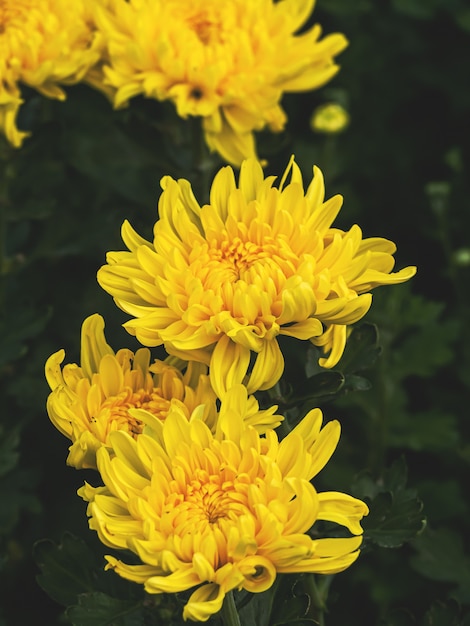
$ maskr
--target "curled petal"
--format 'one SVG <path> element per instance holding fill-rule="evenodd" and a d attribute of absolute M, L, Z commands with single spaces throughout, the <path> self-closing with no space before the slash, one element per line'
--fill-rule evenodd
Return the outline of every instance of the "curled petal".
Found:
<path fill-rule="evenodd" d="M 319 509 L 318 518 L 334 522 L 346 527 L 352 534 L 359 535 L 363 532 L 360 521 L 369 511 L 367 506 L 364 502 L 346 494 L 335 492 L 324 492 L 318 495 L 320 505 Z"/>
<path fill-rule="evenodd" d="M 219 585 L 213 583 L 209 583 L 200 587 L 193 592 L 183 610 L 183 619 L 190 619 L 194 621 L 206 621 L 212 616 L 221 610 L 225 595 L 225 593 Z"/>
<path fill-rule="evenodd" d="M 245 579 L 243 583 L 243 588 L 253 593 L 259 593 L 265 591 L 271 587 L 275 580 L 276 576 L 276 569 L 269 559 L 257 555 L 246 557 L 237 563 L 237 567 L 243 575 Z"/>

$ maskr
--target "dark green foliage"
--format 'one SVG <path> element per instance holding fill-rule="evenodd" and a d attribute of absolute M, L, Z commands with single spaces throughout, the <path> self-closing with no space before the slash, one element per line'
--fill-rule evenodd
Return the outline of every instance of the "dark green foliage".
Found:
<path fill-rule="evenodd" d="M 397 268 L 416 263 L 419 274 L 408 284 L 377 289 L 367 318 L 352 330 L 342 360 L 331 372 L 318 367 L 319 350 L 305 342 L 281 338 L 287 369 L 279 386 L 259 398 L 266 406 L 276 401 L 293 426 L 309 409 L 320 405 L 327 419 L 340 419 L 343 434 L 337 451 L 314 484 L 320 490 L 344 490 L 368 501 L 363 552 L 352 568 L 334 578 L 316 577 L 316 587 L 304 576 L 281 575 L 271 589 L 259 595 L 235 594 L 243 626 L 307 626 L 318 622 L 318 607 L 326 602 L 325 626 L 470 626 L 470 541 L 469 537 L 470 407 L 470 185 L 468 51 L 470 47 L 470 9 L 466 0 L 318 0 L 314 16 L 325 32 L 344 31 L 351 45 L 339 58 L 342 68 L 335 80 L 316 92 L 286 95 L 287 129 L 282 135 L 260 134 L 258 151 L 269 160 L 267 172 L 279 175 L 293 152 L 307 180 L 315 163 L 324 171 L 328 196 L 344 194 L 344 205 L 336 225 L 346 229 L 358 222 L 366 236 L 385 236 L 397 242 Z M 85 479 L 96 484 L 97 474 L 77 472 L 65 466 L 68 443 L 50 424 L 44 407 L 49 389 L 42 374 L 47 356 L 64 347 L 67 362 L 78 361 L 80 326 L 85 317 L 97 311 L 105 317 L 109 344 L 134 349 L 136 341 L 120 328 L 126 318 L 96 283 L 95 276 L 108 250 L 121 250 L 120 225 L 127 218 L 142 235 L 149 238 L 158 213 L 159 180 L 164 174 L 191 179 L 200 196 L 201 177 L 190 148 L 195 126 L 178 118 L 170 105 L 136 98 L 126 110 L 113 111 L 106 99 L 85 86 L 69 88 L 66 102 L 51 101 L 25 89 L 19 124 L 33 132 L 20 151 L 1 144 L 0 210 L 4 227 L 0 239 L 0 584 L 0 626 L 34 624 L 88 626 L 182 626 L 183 596 L 147 596 L 141 588 L 104 571 L 106 549 L 87 526 L 84 504 L 75 493 Z M 351 125 L 339 136 L 312 134 L 308 121 L 315 107 L 330 100 L 340 102 L 351 114 Z M 217 157 L 205 164 L 215 170 Z M 222 626 L 217 616 L 208 623 Z"/>
<path fill-rule="evenodd" d="M 112 598 L 101 592 L 93 592 L 95 593 L 84 594 L 78 598 L 78 605 L 74 606 L 67 610 L 67 617 L 74 626 L 140 626 L 143 622 L 143 610 L 141 604 L 136 605 L 136 602 L 121 600 L 116 598 Z"/>
<path fill-rule="evenodd" d="M 248 594 L 242 591 L 237 606 L 241 623 L 245 626 L 288 626 L 292 625 L 299 626 L 313 626 L 316 622 L 312 608 L 312 602 L 305 576 L 286 575 L 277 579 L 274 585 L 268 590 L 260 594 Z"/>
<path fill-rule="evenodd" d="M 174 601 L 171 597 L 167 598 L 147 596 L 139 585 L 128 585 L 111 572 L 105 572 L 102 546 L 95 552 L 81 539 L 69 533 L 65 533 L 59 545 L 49 540 L 41 540 L 34 545 L 34 558 L 41 572 L 37 577 L 37 581 L 43 590 L 58 603 L 68 608 L 65 615 L 73 626 L 137 626 L 143 624 L 147 626 L 157 626 L 163 619 L 165 623 L 173 624 L 173 616 L 177 620 Z"/>
<path fill-rule="evenodd" d="M 62 537 L 62 542 L 58 545 L 49 540 L 39 541 L 34 547 L 34 558 L 42 572 L 37 578 L 39 584 L 53 599 L 65 606 L 73 605 L 80 594 L 93 591 L 95 587 L 95 578 L 94 569 L 98 569 L 95 556 L 83 541 L 67 533 Z"/>
<path fill-rule="evenodd" d="M 405 542 L 411 540 L 423 530 L 425 525 L 425 518 L 422 510 L 424 505 L 418 498 L 415 490 L 406 488 L 407 474 L 407 469 L 403 459 L 398 459 L 391 467 L 386 469 L 377 481 L 373 481 L 367 473 L 358 476 L 352 486 L 352 491 L 355 496 L 365 500 L 369 506 L 370 512 L 363 524 L 364 530 L 364 540 L 366 545 L 370 541 L 384 548 L 398 548 Z"/>
<path fill-rule="evenodd" d="M 455 533 L 448 529 L 433 530 L 428 528 L 421 536 L 417 538 L 413 545 L 417 553 L 411 560 L 412 567 L 422 575 L 433 580 L 451 583 L 455 586 L 452 592 L 452 597 L 464 604 L 470 604 L 470 557 L 466 552 L 463 540 Z"/>

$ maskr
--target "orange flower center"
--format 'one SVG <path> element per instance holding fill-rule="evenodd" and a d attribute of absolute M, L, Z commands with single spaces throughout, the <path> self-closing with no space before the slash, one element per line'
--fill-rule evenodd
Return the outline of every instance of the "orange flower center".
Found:
<path fill-rule="evenodd" d="M 235 279 L 242 278 L 247 270 L 252 266 L 258 262 L 263 262 L 264 259 L 271 258 L 277 247 L 272 242 L 266 242 L 262 245 L 249 241 L 242 241 L 238 236 L 231 240 L 225 240 L 220 243 L 218 247 L 210 249 L 209 253 L 213 260 L 220 262 L 232 269 Z"/>
<path fill-rule="evenodd" d="M 183 10 L 187 16 L 185 20 L 189 27 L 196 35 L 202 44 L 206 46 L 223 43 L 225 38 L 225 33 L 229 30 L 227 22 L 227 18 L 230 11 L 226 5 L 221 11 L 220 0 L 211 3 L 209 0 L 197 3 L 191 0 Z M 177 4 L 177 11 L 181 15 L 181 0 Z"/>
<path fill-rule="evenodd" d="M 195 32 L 200 40 L 204 45 L 209 45 L 214 39 L 218 40 L 219 25 L 216 23 L 204 17 L 198 15 L 199 19 L 193 19 L 192 27 Z"/>
<path fill-rule="evenodd" d="M 99 414 L 95 419 L 97 421 L 104 420 L 108 425 L 108 432 L 114 430 L 126 430 L 134 437 L 142 432 L 143 424 L 140 420 L 133 418 L 129 413 L 129 409 L 138 408 L 145 409 L 163 421 L 168 413 L 170 406 L 170 401 L 162 397 L 160 389 L 155 388 L 151 391 L 140 389 L 135 391 L 128 387 L 117 395 L 106 398 L 101 406 Z"/>
<path fill-rule="evenodd" d="M 247 512 L 246 484 L 238 479 L 231 471 L 228 477 L 222 466 L 219 474 L 211 474 L 206 470 L 199 468 L 193 470 L 194 477 L 180 490 L 175 484 L 175 492 L 170 493 L 166 501 L 165 511 L 170 514 L 172 521 L 171 534 L 182 535 L 186 533 L 202 532 L 212 530 L 226 519 L 234 519 Z"/>
<path fill-rule="evenodd" d="M 257 284 L 260 276 L 270 276 L 279 290 L 287 277 L 294 275 L 299 260 L 288 244 L 276 240 L 270 236 L 266 236 L 261 243 L 255 241 L 245 240 L 239 236 L 231 238 L 227 236 L 221 241 L 212 240 L 209 244 L 205 243 L 200 247 L 194 248 L 190 256 L 190 261 L 197 276 L 204 281 L 205 286 L 218 292 L 225 282 L 233 283 L 242 280 L 249 284 Z"/>
<path fill-rule="evenodd" d="M 50 15 L 41 15 L 41 8 L 36 5 L 39 3 L 29 0 L 0 0 L 0 34 L 8 35 L 10 30 L 12 37 L 24 40 L 32 36 L 38 37 L 47 31 L 46 23 L 55 22 L 55 18 Z M 47 9 L 47 4 L 42 8 Z"/>

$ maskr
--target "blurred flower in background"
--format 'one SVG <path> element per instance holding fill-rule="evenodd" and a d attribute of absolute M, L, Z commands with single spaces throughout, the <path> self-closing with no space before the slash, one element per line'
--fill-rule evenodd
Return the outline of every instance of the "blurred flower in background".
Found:
<path fill-rule="evenodd" d="M 108 566 L 125 578 L 144 585 L 147 592 L 153 594 L 182 592 L 196 587 L 184 607 L 183 618 L 203 622 L 221 609 L 225 595 L 234 589 L 243 589 L 257 594 L 272 587 L 278 573 L 309 572 L 331 574 L 344 570 L 356 560 L 362 540 L 361 519 L 369 510 L 362 501 L 340 492 L 318 493 L 309 481 L 325 466 L 336 448 L 340 433 L 339 423 L 333 420 L 321 429 L 322 415 L 319 409 L 311 410 L 300 424 L 280 442 L 275 431 L 269 430 L 263 438 L 245 421 L 239 395 L 247 395 L 244 386 L 234 386 L 223 400 L 219 435 L 215 437 L 200 419 L 187 420 L 179 407 L 174 406 L 167 417 L 151 435 L 145 433 L 136 440 L 124 431 L 111 433 L 110 440 L 115 456 L 103 447 L 98 453 L 98 466 L 104 485 L 95 488 L 86 483 L 79 493 L 89 504 L 90 527 L 97 531 L 102 542 L 112 548 L 129 550 L 138 555 L 143 564 L 130 565 L 112 556 L 107 556 Z M 341 538 L 311 537 L 307 533 L 317 520 L 325 520 L 345 527 L 350 535 Z"/>
<path fill-rule="evenodd" d="M 330 34 L 321 40 L 321 27 L 317 25 L 299 35 L 295 34 L 309 18 L 315 4 L 315 0 L 225 0 L 129 0 L 110 0 L 107 8 L 98 5 L 95 14 L 97 25 L 105 40 L 102 84 L 104 89 L 115 88 L 114 105 L 120 107 L 139 94 L 160 100 L 172 100 L 180 117 L 201 116 L 207 144 L 227 161 L 236 165 L 256 152 L 253 131 L 267 127 L 272 131 L 282 131 L 287 119 L 280 103 L 284 92 L 308 91 L 322 86 L 334 76 L 339 68 L 333 60 L 348 44 L 343 34 Z M 99 86 L 96 74 L 92 84 Z"/>
<path fill-rule="evenodd" d="M 75 0 L 71 3 L 67 0 L 2 0 L 0 10 L 0 129 L 14 147 L 20 147 L 24 139 L 29 133 L 19 130 L 16 121 L 18 112 L 23 101 L 21 95 L 21 85 L 27 85 L 48 98 L 64 100 L 66 96 L 61 86 L 79 82 L 91 67 L 98 62 L 101 54 L 100 37 L 94 28 L 91 17 L 89 0 Z"/>
<path fill-rule="evenodd" d="M 336 103 L 325 103 L 315 109 L 310 120 L 310 125 L 313 131 L 326 134 L 335 134 L 344 130 L 349 125 L 349 114 L 342 106 Z"/>

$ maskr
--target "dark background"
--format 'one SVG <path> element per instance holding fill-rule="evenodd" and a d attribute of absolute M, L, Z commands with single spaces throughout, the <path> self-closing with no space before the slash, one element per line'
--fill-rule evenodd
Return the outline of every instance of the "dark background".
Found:
<path fill-rule="evenodd" d="M 355 391 L 321 404 L 328 416 L 340 418 L 344 432 L 338 450 L 322 476 L 319 486 L 384 500 L 375 506 L 376 530 L 372 527 L 358 563 L 335 579 L 329 592 L 327 626 L 469 624 L 465 617 L 470 601 L 469 491 L 470 272 L 469 139 L 470 89 L 469 80 L 470 8 L 464 0 L 330 0 L 319 3 L 314 16 L 326 32 L 343 31 L 351 43 L 338 59 L 343 69 L 331 83 L 316 92 L 286 95 L 283 101 L 289 120 L 285 134 L 261 134 L 258 143 L 260 156 L 269 159 L 268 172 L 280 175 L 293 152 L 308 181 L 313 163 L 324 170 L 328 197 L 339 192 L 346 198 L 336 225 L 345 228 L 359 222 L 365 236 L 383 236 L 397 242 L 397 268 L 417 264 L 419 273 L 409 284 L 377 290 L 368 322 L 377 324 L 382 354 L 373 366 L 360 373 L 373 384 L 369 391 Z M 58 545 L 65 530 L 81 538 L 100 559 L 105 550 L 87 528 L 84 503 L 75 495 L 85 474 L 65 466 L 68 443 L 50 424 L 44 407 L 48 390 L 43 374 L 46 358 L 61 347 L 66 349 L 66 362 L 78 362 L 80 323 L 92 312 L 105 316 L 107 337 L 112 346 L 135 348 L 135 342 L 119 326 L 126 319 L 97 285 L 95 276 L 107 250 L 121 249 L 120 225 L 126 217 L 144 237 L 151 237 L 162 174 L 195 177 L 188 137 L 189 124 L 177 119 L 171 105 L 136 98 L 127 110 L 113 112 L 105 97 L 85 86 L 70 87 L 65 104 L 47 100 L 26 89 L 18 125 L 34 133 L 19 151 L 3 147 L 1 203 L 6 222 L 0 329 L 0 494 L 1 586 L 0 625 L 65 624 L 64 607 L 50 599 L 35 581 L 40 569 L 32 557 L 34 543 L 47 537 Z M 345 106 L 352 120 L 345 131 L 335 136 L 312 133 L 308 120 L 316 107 L 332 100 Z M 381 505 L 390 522 L 394 540 L 376 534 Z M 428 523 L 424 531 L 418 522 L 420 501 Z"/>

